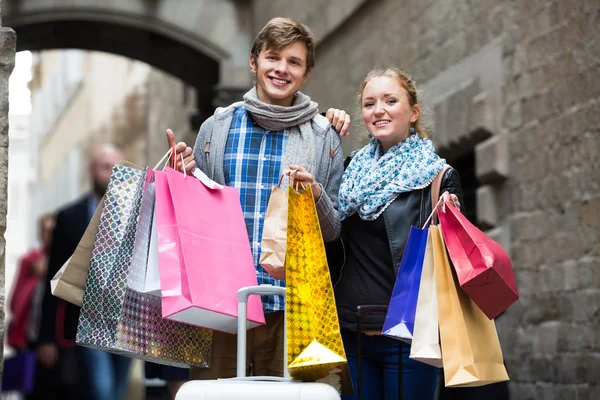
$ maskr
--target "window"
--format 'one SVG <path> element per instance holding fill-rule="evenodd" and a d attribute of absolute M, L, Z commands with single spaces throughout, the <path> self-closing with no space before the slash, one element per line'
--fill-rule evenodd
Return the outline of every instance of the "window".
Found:
<path fill-rule="evenodd" d="M 479 186 L 475 173 L 475 155 L 474 148 L 471 148 L 467 153 L 455 158 L 447 158 L 448 163 L 459 173 L 464 194 L 464 203 L 466 210 L 465 215 L 473 224 L 477 226 L 477 200 L 476 193 Z"/>

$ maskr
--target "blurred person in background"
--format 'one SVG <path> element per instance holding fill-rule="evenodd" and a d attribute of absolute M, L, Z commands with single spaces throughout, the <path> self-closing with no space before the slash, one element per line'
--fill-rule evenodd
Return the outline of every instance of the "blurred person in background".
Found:
<path fill-rule="evenodd" d="M 18 275 L 14 285 L 10 299 L 10 309 L 12 316 L 8 328 L 7 343 L 17 351 L 22 351 L 30 348 L 35 345 L 39 329 L 39 322 L 38 318 L 41 304 L 41 300 L 38 289 L 43 288 L 43 279 L 46 275 L 47 257 L 55 222 L 54 215 L 49 213 L 39 218 L 39 238 L 41 242 L 41 248 L 30 250 L 20 259 Z M 36 304 L 36 297 L 39 299 Z"/>
<path fill-rule="evenodd" d="M 41 308 L 47 267 L 47 256 L 50 248 L 52 233 L 55 222 L 55 216 L 51 213 L 42 215 L 39 219 L 38 232 L 41 248 L 31 250 L 20 258 L 17 278 L 13 286 L 10 302 L 11 319 L 7 330 L 7 342 L 18 354 L 29 351 L 35 348 L 38 338 Z M 44 371 L 38 361 L 36 367 L 35 378 L 43 380 Z M 32 394 L 26 398 L 34 398 L 35 394 Z"/>
<path fill-rule="evenodd" d="M 95 349 L 84 347 L 76 347 L 75 340 L 80 308 L 53 296 L 49 289 L 44 294 L 39 340 L 37 351 L 40 362 L 46 369 L 51 370 L 53 379 L 49 381 L 42 399 L 75 399 L 81 396 L 87 400 L 117 400 L 122 399 L 126 390 L 131 359 Z M 90 162 L 89 168 L 92 190 L 80 199 L 58 211 L 48 261 L 48 271 L 45 283 L 47 288 L 52 278 L 74 252 L 101 200 L 107 190 L 113 166 L 121 160 L 122 156 L 120 151 L 110 144 L 105 144 L 94 149 Z M 82 388 L 80 382 L 85 383 L 85 394 L 81 392 Z"/>

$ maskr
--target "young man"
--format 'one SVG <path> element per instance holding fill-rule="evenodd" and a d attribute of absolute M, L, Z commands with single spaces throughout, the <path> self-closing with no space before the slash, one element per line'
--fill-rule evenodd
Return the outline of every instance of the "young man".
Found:
<path fill-rule="evenodd" d="M 338 191 L 343 170 L 343 155 L 339 137 L 327 118 L 320 115 L 316 104 L 298 90 L 308 79 L 315 62 L 315 42 L 313 34 L 305 25 L 287 18 L 275 18 L 268 22 L 255 39 L 250 56 L 250 68 L 256 79 L 256 86 L 243 96 L 245 100 L 217 110 L 201 127 L 193 151 L 184 143 L 178 143 L 175 150 L 183 155 L 184 163 L 179 162 L 177 167 L 190 171 L 196 166 L 218 183 L 236 187 L 239 191 L 259 284 L 285 285 L 285 281 L 276 280 L 259 265 L 260 249 L 264 217 L 272 186 L 277 184 L 280 176 L 288 168 L 297 170 L 296 180 L 312 186 L 324 240 L 331 241 L 339 237 L 340 225 L 336 212 Z M 248 371 L 254 375 L 283 376 L 284 298 L 277 296 L 265 296 L 262 300 L 267 324 L 248 331 Z M 236 376 L 236 335 L 215 332 L 213 342 L 213 356 L 211 369 L 193 369 L 190 374 L 192 379 L 212 379 Z M 346 133 L 350 120 L 343 111 L 329 109 L 328 116 L 342 133 Z M 176 146 L 172 131 L 167 130 L 170 147 Z"/>

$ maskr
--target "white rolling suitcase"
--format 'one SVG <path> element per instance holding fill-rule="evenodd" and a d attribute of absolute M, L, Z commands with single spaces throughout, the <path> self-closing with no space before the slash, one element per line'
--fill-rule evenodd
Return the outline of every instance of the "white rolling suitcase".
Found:
<path fill-rule="evenodd" d="M 322 383 L 309 383 L 290 380 L 287 371 L 287 354 L 284 354 L 284 368 L 285 378 L 269 377 L 245 377 L 246 355 L 246 319 L 247 303 L 249 295 L 278 295 L 285 296 L 285 288 L 268 285 L 241 288 L 238 292 L 238 328 L 237 351 L 237 378 L 226 379 L 190 381 L 184 384 L 177 393 L 175 400 L 267 400 L 271 399 L 284 400 L 340 400 L 340 395 L 332 386 Z M 287 343 L 284 341 L 284 349 L 287 349 Z"/>

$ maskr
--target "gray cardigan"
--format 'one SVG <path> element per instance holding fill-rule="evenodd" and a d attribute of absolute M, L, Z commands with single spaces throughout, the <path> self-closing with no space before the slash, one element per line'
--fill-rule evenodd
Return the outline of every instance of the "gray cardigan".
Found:
<path fill-rule="evenodd" d="M 326 118 L 318 114 L 312 119 L 312 126 L 315 136 L 316 166 L 315 180 L 322 186 L 322 194 L 316 205 L 318 215 L 324 241 L 328 242 L 336 239 L 340 236 L 341 226 L 337 210 L 338 204 L 338 193 L 343 173 L 343 153 L 339 136 Z M 193 152 L 198 167 L 213 180 L 224 185 L 224 173 L 223 168 L 225 147 L 234 111 L 244 103 L 240 102 L 225 108 L 218 108 L 213 115 L 203 123 L 197 136 Z M 286 152 L 303 152 L 302 148 L 295 146 L 296 141 L 290 140 L 287 145 Z"/>

